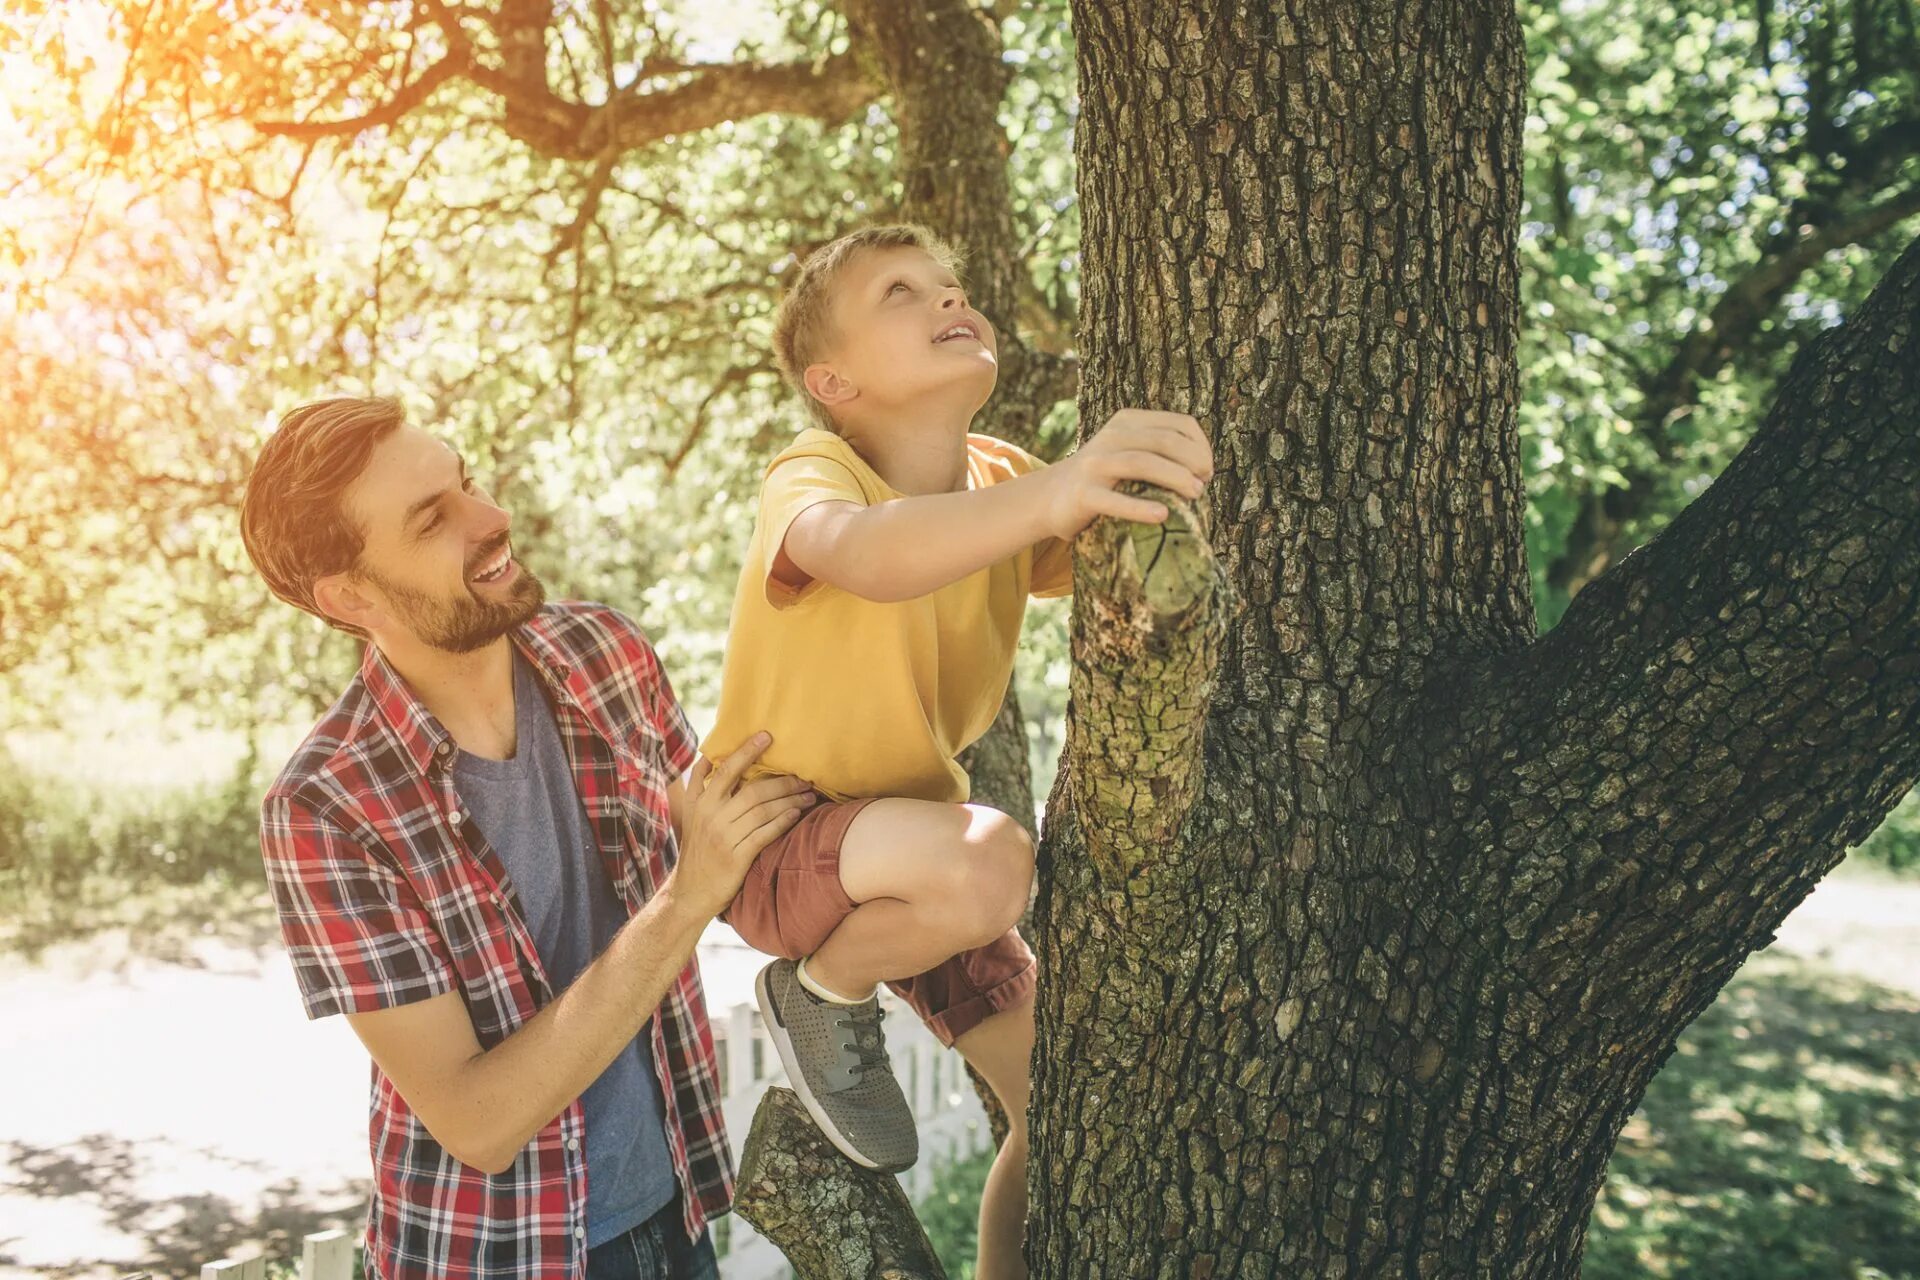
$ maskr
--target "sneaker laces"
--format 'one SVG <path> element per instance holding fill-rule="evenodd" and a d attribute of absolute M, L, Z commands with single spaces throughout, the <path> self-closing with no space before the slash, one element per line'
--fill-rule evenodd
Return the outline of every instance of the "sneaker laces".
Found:
<path fill-rule="evenodd" d="M 833 1018 L 835 1028 L 852 1033 L 852 1043 L 843 1040 L 838 1044 L 841 1051 L 852 1056 L 854 1060 L 848 1064 L 856 1079 L 863 1079 L 869 1070 L 876 1068 L 886 1071 L 890 1070 L 890 1060 L 885 1044 L 881 1021 L 882 1014 L 876 1003 L 869 1006 L 858 1006 Z"/>

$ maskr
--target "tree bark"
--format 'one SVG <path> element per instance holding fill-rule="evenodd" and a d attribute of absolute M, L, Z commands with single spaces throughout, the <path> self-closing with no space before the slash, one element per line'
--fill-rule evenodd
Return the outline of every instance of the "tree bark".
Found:
<path fill-rule="evenodd" d="M 1549 638 L 1535 639 L 1526 573 L 1516 429 L 1517 236 L 1525 69 L 1513 6 L 1253 6 L 1085 0 L 1075 6 L 1083 105 L 1076 141 L 1085 234 L 1082 423 L 1129 402 L 1193 412 L 1216 442 L 1210 549 L 1228 583 L 1184 631 L 1147 587 L 1104 576 L 1084 545 L 1075 610 L 1075 682 L 1067 754 L 1048 809 L 1035 920 L 1041 964 L 1027 1251 L 1035 1276 L 1577 1276 L 1587 1218 L 1617 1133 L 1677 1034 L 1849 843 L 1867 833 L 1920 772 L 1920 376 L 1920 247 L 1905 256 L 1859 316 L 1804 354 L 1752 446 L 1668 533 L 1588 589 Z M 1160 665 L 1128 672 L 1126 645 L 1144 645 Z M 1220 627 L 1217 664 L 1198 634 Z"/>
<path fill-rule="evenodd" d="M 772 1087 L 757 1108 L 743 1152 L 734 1209 L 784 1252 L 799 1280 L 945 1280 L 945 1274 L 896 1177 L 859 1169 L 826 1141 L 791 1090 Z"/>

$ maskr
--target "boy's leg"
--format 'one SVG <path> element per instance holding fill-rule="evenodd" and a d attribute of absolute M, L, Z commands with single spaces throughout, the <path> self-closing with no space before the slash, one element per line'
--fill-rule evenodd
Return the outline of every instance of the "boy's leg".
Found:
<path fill-rule="evenodd" d="M 994 1160 L 981 1197 L 976 1280 L 1024 1280 L 1027 1272 L 1021 1251 L 1027 1210 L 1026 1166 L 1028 1153 L 1027 1122 L 1031 1058 L 1034 1041 L 1034 1005 L 1030 994 L 1019 1003 L 993 1014 L 957 1038 L 954 1045 L 992 1087 L 1008 1117 L 1008 1133 Z"/>
<path fill-rule="evenodd" d="M 919 1151 L 913 1116 L 884 1055 L 877 981 L 931 970 L 1003 933 L 1024 908 L 1032 875 L 1031 844 L 1015 823 L 992 810 L 902 798 L 817 807 L 763 855 L 726 917 L 752 944 L 786 957 L 810 956 L 804 976 L 792 959 L 777 960 L 756 977 L 756 996 L 795 1091 L 825 1135 L 850 1158 L 869 1167 L 896 1172 L 912 1165 Z"/>
<path fill-rule="evenodd" d="M 904 799 L 879 799 L 863 807 L 850 824 L 841 842 L 838 869 L 841 886 L 856 906 L 806 960 L 807 977 L 842 999 L 861 999 L 880 982 L 923 973 L 962 951 L 987 944 L 1005 932 L 1026 908 L 1033 870 L 1033 847 L 1024 830 L 1007 815 L 986 807 Z"/>

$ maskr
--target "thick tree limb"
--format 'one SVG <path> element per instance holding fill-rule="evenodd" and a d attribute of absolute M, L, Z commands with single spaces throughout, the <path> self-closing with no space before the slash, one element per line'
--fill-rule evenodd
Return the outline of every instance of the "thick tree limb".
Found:
<path fill-rule="evenodd" d="M 800 1280 L 945 1280 L 945 1274 L 897 1179 L 857 1168 L 826 1141 L 790 1089 L 770 1088 L 755 1113 L 743 1153 L 733 1208 L 784 1252 Z"/>
<path fill-rule="evenodd" d="M 1068 748 L 1074 799 L 1089 855 L 1107 885 L 1121 885 L 1143 864 L 1172 847 L 1200 789 L 1205 721 L 1224 628 L 1227 582 L 1212 553 L 1201 513 L 1160 490 L 1151 494 L 1172 509 L 1163 527 L 1100 518 L 1082 534 L 1076 549 L 1072 700 L 1077 713 L 1070 719 Z"/>
<path fill-rule="evenodd" d="M 344 137 L 400 122 L 450 82 L 472 85 L 487 93 L 502 109 L 501 127 L 506 133 L 548 157 L 580 161 L 636 150 L 670 137 L 761 114 L 778 113 L 841 120 L 878 95 L 851 52 L 811 61 L 766 65 L 748 63 L 688 66 L 676 62 L 644 65 L 644 75 L 625 90 L 594 106 L 557 95 L 546 80 L 545 29 L 552 7 L 543 0 L 515 0 L 494 17 L 500 52 L 495 58 L 478 50 L 454 17 L 441 9 L 439 21 L 450 51 L 380 106 L 359 115 L 339 119 L 259 120 L 253 126 L 263 134 L 301 138 Z"/>
<path fill-rule="evenodd" d="M 1492 852 L 1485 867 L 1463 869 L 1486 887 L 1481 913 L 1510 939 L 1536 990 L 1562 996 L 1562 1013 L 1631 1019 L 1657 1009 L 1684 1021 L 1805 894 L 1920 778 L 1920 264 L 1920 241 L 1907 250 L 1855 316 L 1801 351 L 1766 421 L 1721 478 L 1655 539 L 1581 593 L 1559 626 L 1519 659 L 1490 670 L 1469 718 L 1482 717 L 1469 749 L 1447 764 L 1473 840 Z"/>

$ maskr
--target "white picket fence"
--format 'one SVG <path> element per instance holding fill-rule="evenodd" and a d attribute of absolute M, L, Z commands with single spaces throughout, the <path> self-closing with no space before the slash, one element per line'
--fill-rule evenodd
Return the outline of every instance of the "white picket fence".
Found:
<path fill-rule="evenodd" d="M 892 1064 L 918 1120 L 922 1157 L 901 1179 L 911 1199 L 919 1200 L 929 1192 L 936 1173 L 949 1163 L 985 1149 L 992 1143 L 985 1115 L 958 1053 L 944 1048 L 905 1005 L 883 991 L 889 1013 L 885 1024 Z M 785 1084 L 785 1072 L 754 1005 L 738 1004 L 711 1021 L 721 1062 L 724 1117 L 737 1163 L 754 1113 L 767 1086 Z M 726 1215 L 712 1224 L 722 1280 L 783 1280 L 791 1274 L 782 1254 L 736 1215 Z M 350 1280 L 358 1233 L 336 1230 L 304 1237 L 299 1280 Z M 262 1254 L 210 1262 L 201 1268 L 200 1280 L 266 1280 L 268 1261 Z M 149 1280 L 144 1272 L 127 1280 Z"/>

